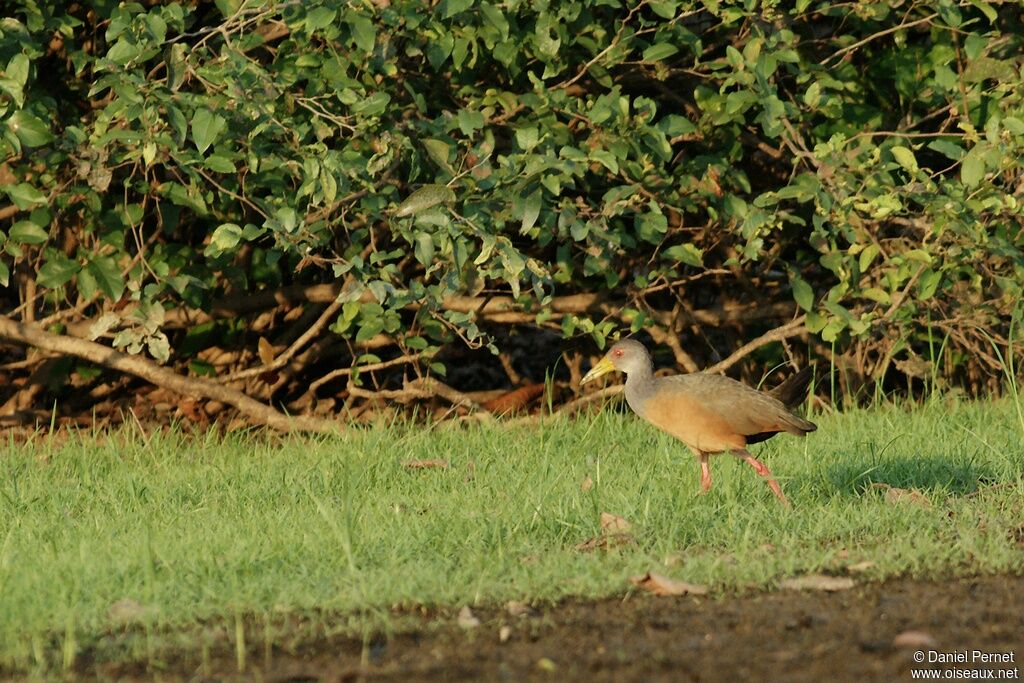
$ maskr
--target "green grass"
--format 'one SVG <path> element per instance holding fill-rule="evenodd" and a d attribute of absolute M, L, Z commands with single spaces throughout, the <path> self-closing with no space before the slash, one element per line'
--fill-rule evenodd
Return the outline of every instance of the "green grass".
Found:
<path fill-rule="evenodd" d="M 391 606 L 483 604 L 617 594 L 629 589 L 628 576 L 650 570 L 709 586 L 719 593 L 765 588 L 788 576 L 874 561 L 863 581 L 898 575 L 930 576 L 1017 571 L 1024 565 L 1020 541 L 1024 477 L 1020 429 L 1013 403 L 933 403 L 909 412 L 894 407 L 818 418 L 820 431 L 801 441 L 784 435 L 754 449 L 777 474 L 795 509 L 783 509 L 748 465 L 725 456 L 713 459 L 714 491 L 698 497 L 698 464 L 685 448 L 628 415 L 609 410 L 597 416 L 517 428 L 489 425 L 387 426 L 356 430 L 336 438 L 190 437 L 175 433 L 147 436 L 130 428 L 108 436 L 74 435 L 69 439 L 40 436 L 27 445 L 9 443 L 0 454 L 0 669 L 51 671 L 86 657 L 155 657 L 175 644 L 198 649 L 195 624 L 227 624 L 228 641 L 236 623 L 272 623 L 293 614 L 338 629 L 386 625 Z M 574 546 L 599 533 L 599 514 L 605 510 L 632 521 L 637 544 L 605 552 L 580 553 Z M 888 502 L 874 482 L 923 490 L 932 506 Z M 434 458 L 452 462 L 448 470 L 409 470 L 403 461 Z M 137 608 L 119 616 L 111 605 L 127 599 Z"/>

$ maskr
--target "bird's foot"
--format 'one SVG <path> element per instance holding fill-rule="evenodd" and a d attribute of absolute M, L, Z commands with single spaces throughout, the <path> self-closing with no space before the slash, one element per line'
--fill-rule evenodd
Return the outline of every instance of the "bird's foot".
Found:
<path fill-rule="evenodd" d="M 759 460 L 748 454 L 743 456 L 744 460 L 750 464 L 761 477 L 765 479 L 773 493 L 785 507 L 790 508 L 792 506 L 782 491 L 780 486 L 767 466 Z"/>

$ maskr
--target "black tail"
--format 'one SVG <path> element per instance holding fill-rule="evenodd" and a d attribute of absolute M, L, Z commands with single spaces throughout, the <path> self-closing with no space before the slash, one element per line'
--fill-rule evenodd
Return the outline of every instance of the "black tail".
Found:
<path fill-rule="evenodd" d="M 799 405 L 806 399 L 813 372 L 813 367 L 806 367 L 785 380 L 775 388 L 768 392 L 769 395 L 783 403 L 787 408 L 792 408 Z"/>

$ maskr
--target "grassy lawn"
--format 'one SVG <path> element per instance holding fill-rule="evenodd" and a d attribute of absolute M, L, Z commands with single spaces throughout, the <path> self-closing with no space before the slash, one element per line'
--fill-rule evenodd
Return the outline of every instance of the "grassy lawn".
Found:
<path fill-rule="evenodd" d="M 893 408 L 817 417 L 820 431 L 801 441 L 784 435 L 753 449 L 774 471 L 795 508 L 786 511 L 749 467 L 727 456 L 713 460 L 714 491 L 698 497 L 698 464 L 686 449 L 627 414 L 609 410 L 595 416 L 513 428 L 494 425 L 383 426 L 329 438 L 147 436 L 130 429 L 108 436 L 39 437 L 27 445 L 8 443 L 0 456 L 0 668 L 41 671 L 71 665 L 83 652 L 96 659 L 158 651 L 179 642 L 199 647 L 189 629 L 200 623 L 272 622 L 290 614 L 354 630 L 385 626 L 393 605 L 454 605 L 608 595 L 631 590 L 627 577 L 649 570 L 708 586 L 716 593 L 766 588 L 789 576 L 818 571 L 842 573 L 847 566 L 869 562 L 859 581 L 898 575 L 932 576 L 1017 571 L 1023 566 L 1024 432 L 1013 403 L 935 403 L 909 411 Z M 608 551 L 580 552 L 575 546 L 600 533 L 599 516 L 606 511 L 629 519 L 637 543 Z M 877 483 L 922 491 L 927 501 L 892 501 Z M 410 469 L 404 463 L 429 458 L 451 462 L 448 468 Z"/>

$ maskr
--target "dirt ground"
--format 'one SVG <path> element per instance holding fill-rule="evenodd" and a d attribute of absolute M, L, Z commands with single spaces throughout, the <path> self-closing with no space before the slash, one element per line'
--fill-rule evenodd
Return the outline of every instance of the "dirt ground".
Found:
<path fill-rule="evenodd" d="M 1020 680 L 1024 652 L 1024 576 L 992 576 L 930 583 L 903 579 L 831 593 L 785 591 L 738 597 L 656 597 L 638 593 L 597 602 L 569 601 L 539 610 L 519 605 L 477 610 L 459 620 L 456 610 L 427 615 L 419 630 L 374 638 L 366 646 L 360 638 L 300 638 L 290 650 L 252 648 L 246 673 L 238 674 L 235 656 L 229 649 L 199 665 L 194 653 L 186 653 L 161 672 L 143 671 L 136 665 L 101 665 L 78 671 L 82 679 L 320 681 L 523 681 L 910 681 L 913 669 L 937 669 L 939 680 L 988 678 Z M 929 663 L 941 654 L 954 657 L 963 652 L 968 663 L 951 664 Z M 1014 661 L 981 663 L 974 650 Z M 926 661 L 914 664 L 915 652 Z"/>

